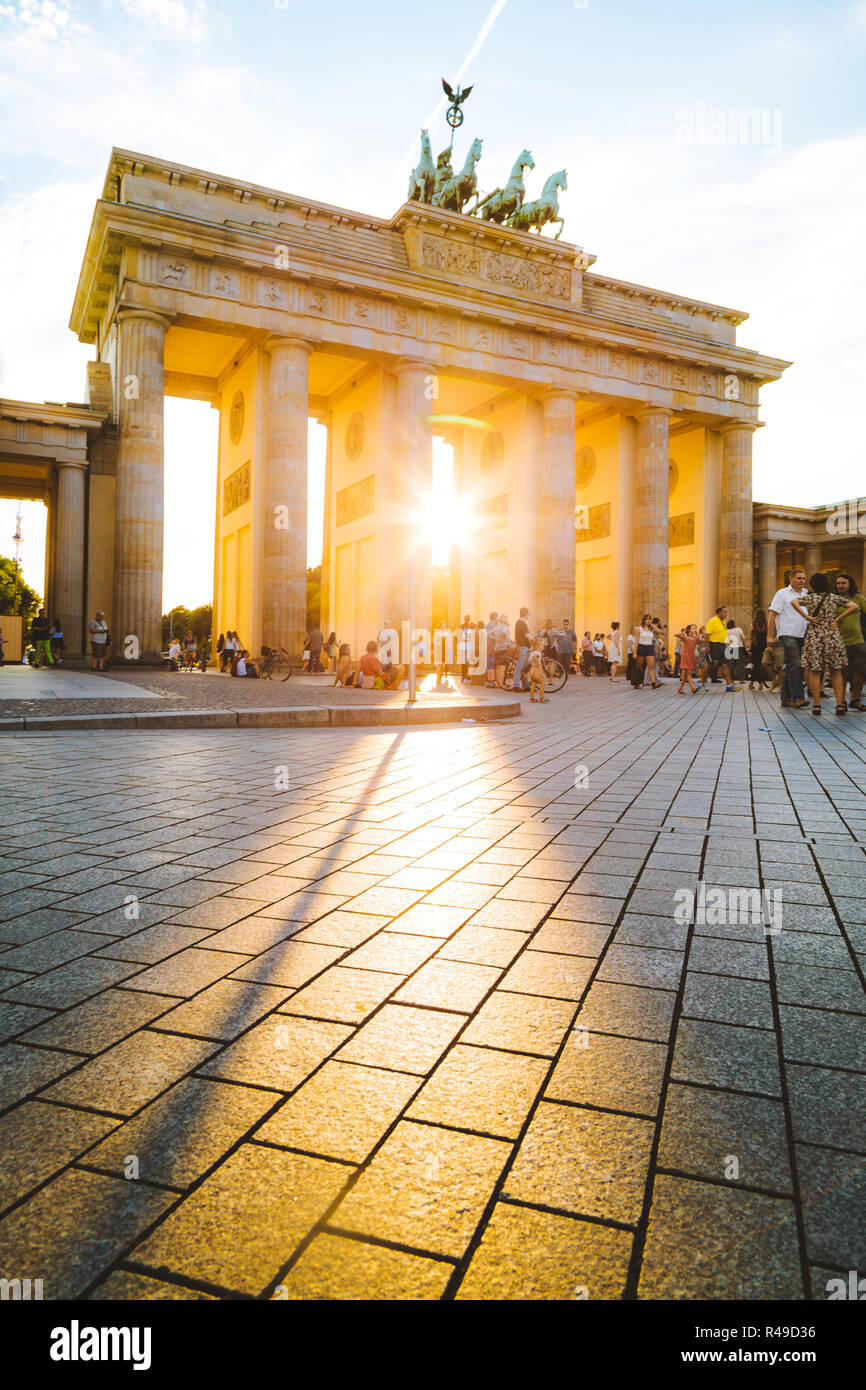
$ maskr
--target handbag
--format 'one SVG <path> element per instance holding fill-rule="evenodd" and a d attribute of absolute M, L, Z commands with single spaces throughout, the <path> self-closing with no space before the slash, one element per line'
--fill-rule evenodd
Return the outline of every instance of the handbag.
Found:
<path fill-rule="evenodd" d="M 369 689 L 373 689 L 375 686 L 375 676 L 373 675 L 361 674 L 356 683 L 357 683 L 360 688 Z"/>

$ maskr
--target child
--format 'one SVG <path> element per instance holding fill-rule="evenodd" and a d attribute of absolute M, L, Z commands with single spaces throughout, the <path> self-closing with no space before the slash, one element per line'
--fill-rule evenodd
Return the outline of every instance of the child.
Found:
<path fill-rule="evenodd" d="M 696 650 L 698 642 L 698 632 L 695 624 L 689 624 L 676 636 L 680 647 L 680 683 L 677 694 L 685 694 L 684 687 L 687 682 L 691 694 L 696 694 L 697 690 L 692 681 L 693 674 L 696 672 L 697 662 Z"/>
<path fill-rule="evenodd" d="M 350 651 L 350 644 L 344 643 L 339 645 L 335 666 L 335 678 L 334 685 L 346 686 L 351 684 L 352 666 Z"/>
<path fill-rule="evenodd" d="M 530 694 L 530 702 L 539 702 L 544 703 L 549 702 L 544 695 L 545 685 L 545 674 L 542 662 L 542 654 L 540 650 L 534 650 L 531 654 L 527 672 Z"/>

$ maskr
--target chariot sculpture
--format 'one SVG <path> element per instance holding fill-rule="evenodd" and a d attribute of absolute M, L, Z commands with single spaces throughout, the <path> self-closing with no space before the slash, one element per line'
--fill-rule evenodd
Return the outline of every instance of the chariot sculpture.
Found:
<path fill-rule="evenodd" d="M 524 231 L 535 230 L 539 236 L 547 223 L 559 225 L 554 239 L 560 238 L 564 225 L 558 202 L 558 193 L 567 188 L 566 170 L 559 170 L 548 178 L 538 199 L 527 202 L 523 171 L 536 168 L 531 151 L 525 149 L 519 154 L 504 185 L 486 193 L 479 192 L 476 168 L 482 153 L 482 139 L 477 137 L 472 141 L 462 168 L 455 175 L 452 165 L 454 131 L 464 122 L 462 105 L 473 88 L 454 89 L 442 78 L 442 86 L 451 103 L 445 116 L 452 130 L 451 141 L 434 162 L 428 129 L 421 130 L 421 156 L 410 177 L 408 199 L 470 216 L 479 215 L 482 220 Z"/>

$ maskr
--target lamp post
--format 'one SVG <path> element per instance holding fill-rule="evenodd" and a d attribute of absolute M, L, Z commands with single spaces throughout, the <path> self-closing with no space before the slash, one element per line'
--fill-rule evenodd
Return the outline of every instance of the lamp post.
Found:
<path fill-rule="evenodd" d="M 415 626 L 415 556 L 413 546 L 409 546 L 409 624 L 410 630 L 409 653 L 408 692 L 408 703 L 417 703 L 415 652 L 414 634 Z"/>
<path fill-rule="evenodd" d="M 22 517 L 20 500 L 16 520 L 16 530 L 13 538 L 15 545 L 15 586 L 13 608 L 13 613 L 18 614 L 19 605 L 20 573 L 20 548 L 23 538 L 21 532 L 21 521 Z"/>

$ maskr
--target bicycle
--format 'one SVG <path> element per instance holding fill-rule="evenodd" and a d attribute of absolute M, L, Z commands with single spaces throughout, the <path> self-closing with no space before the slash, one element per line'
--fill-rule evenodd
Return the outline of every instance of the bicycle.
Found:
<path fill-rule="evenodd" d="M 274 675 L 278 675 L 283 682 L 287 681 L 293 675 L 293 669 L 288 652 L 280 646 L 279 651 L 269 648 L 266 655 L 261 659 L 260 678 L 265 679 L 273 679 Z"/>
<path fill-rule="evenodd" d="M 542 657 L 542 664 L 546 680 L 545 689 L 546 693 L 555 693 L 563 687 L 567 680 L 568 673 L 564 665 L 554 657 Z M 502 690 L 513 691 L 514 683 L 514 678 L 517 662 L 512 658 L 505 662 L 503 666 L 498 668 L 502 674 L 497 678 L 497 683 Z M 522 689 L 527 690 L 528 686 L 523 685 Z"/>

